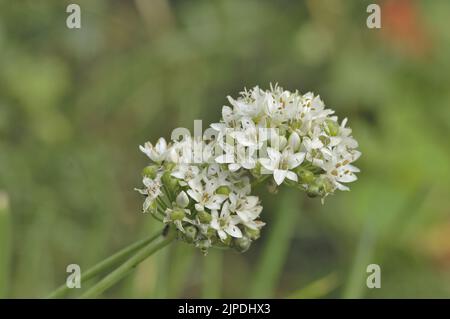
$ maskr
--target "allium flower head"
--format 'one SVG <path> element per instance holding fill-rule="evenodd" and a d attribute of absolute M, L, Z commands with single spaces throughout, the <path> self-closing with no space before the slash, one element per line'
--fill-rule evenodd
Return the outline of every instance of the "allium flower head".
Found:
<path fill-rule="evenodd" d="M 161 137 L 154 147 L 149 141 L 139 148 L 151 159 L 152 164 L 143 170 L 144 189 L 137 190 L 146 197 L 143 207 L 143 212 L 149 212 L 160 221 L 177 229 L 179 239 L 195 245 L 205 252 L 212 246 L 234 248 L 239 251 L 246 251 L 252 242 L 258 238 L 261 228 L 266 224 L 259 219 L 263 208 L 258 197 L 251 194 L 253 185 L 267 181 L 275 188 L 285 184 L 305 191 L 308 196 L 324 198 L 338 190 L 350 190 L 346 184 L 355 181 L 359 169 L 351 164 L 362 154 L 357 150 L 358 144 L 351 134 L 351 129 L 346 126 L 347 118 L 340 123 L 333 110 L 325 108 L 323 101 L 312 93 L 301 94 L 297 91 L 290 92 L 276 85 L 265 91 L 257 87 L 243 91 L 238 98 L 227 97 L 230 105 L 222 107 L 222 117 L 219 122 L 211 125 L 216 135 L 206 141 L 186 135 L 181 141 L 175 140 L 169 143 Z"/>

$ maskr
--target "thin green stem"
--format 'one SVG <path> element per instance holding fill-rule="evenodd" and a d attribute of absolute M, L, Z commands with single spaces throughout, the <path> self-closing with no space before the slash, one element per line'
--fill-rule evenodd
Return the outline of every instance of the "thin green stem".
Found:
<path fill-rule="evenodd" d="M 175 199 L 172 193 L 171 193 L 166 185 L 163 185 L 164 191 L 165 189 L 165 194 L 170 203 L 174 202 L 175 200 Z"/>
<path fill-rule="evenodd" d="M 257 186 L 268 178 L 269 175 L 266 175 L 262 176 L 252 181 L 251 186 L 252 188 Z"/>
<path fill-rule="evenodd" d="M 152 211 L 151 215 L 154 219 L 160 222 L 163 222 L 162 218 L 160 218 L 157 214 L 156 216 L 156 211 L 154 214 Z"/>
<path fill-rule="evenodd" d="M 168 208 L 167 204 L 159 197 L 157 197 L 156 200 L 159 205 L 163 208 L 164 208 L 164 210 Z"/>
<path fill-rule="evenodd" d="M 132 244 L 124 248 L 118 252 L 102 261 L 97 264 L 85 272 L 83 272 L 80 279 L 82 283 L 115 266 L 140 249 L 145 246 L 152 242 L 162 235 L 162 231 L 159 232 L 151 236 L 147 237 Z M 59 298 L 63 296 L 70 290 L 66 284 L 63 284 L 50 294 L 46 298 Z"/>
<path fill-rule="evenodd" d="M 161 216 L 161 217 L 165 217 L 166 213 L 165 215 L 165 209 L 161 208 L 163 207 L 158 206 L 157 208 L 157 212 L 162 215 Z"/>
<path fill-rule="evenodd" d="M 156 244 L 151 243 L 143 248 L 112 272 L 92 287 L 81 296 L 81 298 L 93 298 L 99 295 L 119 281 L 133 270 L 133 269 L 147 258 L 156 252 L 169 244 L 174 240 L 175 236 L 175 232 L 170 232 L 163 240 Z"/>

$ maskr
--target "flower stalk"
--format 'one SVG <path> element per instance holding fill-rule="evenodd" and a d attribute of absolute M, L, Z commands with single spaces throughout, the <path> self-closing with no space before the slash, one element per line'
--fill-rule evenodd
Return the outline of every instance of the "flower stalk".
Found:
<path fill-rule="evenodd" d="M 92 298 L 96 297 L 115 284 L 123 278 L 138 265 L 150 256 L 152 255 L 169 244 L 176 238 L 176 233 L 173 228 L 169 228 L 167 233 L 163 239 L 156 242 L 151 242 L 146 246 L 140 250 L 133 256 L 112 272 L 89 289 L 80 297 L 82 298 Z"/>
<path fill-rule="evenodd" d="M 100 262 L 85 272 L 83 272 L 80 279 L 83 284 L 94 277 L 108 270 L 122 262 L 128 257 L 139 250 L 148 245 L 152 243 L 157 239 L 161 237 L 162 231 L 157 232 L 157 233 L 135 242 L 109 257 Z M 46 298 L 60 298 L 67 294 L 70 290 L 66 284 L 63 284 L 50 294 Z"/>

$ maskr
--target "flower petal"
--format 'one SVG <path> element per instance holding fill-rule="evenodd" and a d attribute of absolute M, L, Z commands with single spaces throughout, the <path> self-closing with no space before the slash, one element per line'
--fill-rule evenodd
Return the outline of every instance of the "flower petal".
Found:
<path fill-rule="evenodd" d="M 287 173 L 287 171 L 286 170 L 282 170 L 276 169 L 273 174 L 275 181 L 278 184 L 276 185 L 281 185 L 286 177 Z"/>
<path fill-rule="evenodd" d="M 229 224 L 227 228 L 225 228 L 226 233 L 227 233 L 231 236 L 237 238 L 241 238 L 243 236 L 241 231 L 236 225 L 230 224 Z"/>

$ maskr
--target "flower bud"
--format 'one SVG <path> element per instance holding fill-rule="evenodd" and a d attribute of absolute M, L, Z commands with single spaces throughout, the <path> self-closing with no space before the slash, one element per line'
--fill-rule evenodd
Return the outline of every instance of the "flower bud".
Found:
<path fill-rule="evenodd" d="M 216 193 L 222 195 L 229 195 L 230 193 L 230 188 L 226 186 L 219 186 L 221 187 L 217 188 Z"/>
<path fill-rule="evenodd" d="M 211 245 L 211 244 L 210 240 L 206 239 L 202 240 L 201 240 L 196 243 L 196 247 L 200 248 L 200 249 L 204 255 L 206 255 L 208 251 L 208 249 Z"/>
<path fill-rule="evenodd" d="M 198 217 L 200 222 L 206 224 L 210 223 L 212 219 L 212 216 L 208 213 L 204 211 L 199 211 L 197 215 Z"/>
<path fill-rule="evenodd" d="M 251 244 L 251 240 L 247 237 L 244 236 L 244 237 L 234 239 L 234 248 L 240 252 L 244 252 L 248 250 Z"/>
<path fill-rule="evenodd" d="M 339 125 L 334 121 L 327 119 L 325 123 L 326 123 L 326 125 L 325 129 L 330 136 L 334 136 L 338 135 L 339 131 Z"/>
<path fill-rule="evenodd" d="M 279 150 L 280 150 L 284 149 L 288 142 L 287 143 L 287 138 L 284 136 L 280 136 L 278 140 L 279 144 L 278 143 Z"/>
<path fill-rule="evenodd" d="M 175 209 L 170 212 L 170 218 L 172 221 L 181 220 L 185 217 L 185 212 L 181 209 Z"/>
<path fill-rule="evenodd" d="M 294 152 L 295 152 L 299 149 L 301 144 L 301 140 L 299 136 L 296 132 L 294 132 L 289 136 L 288 143 Z"/>
<path fill-rule="evenodd" d="M 307 195 L 310 197 L 324 196 L 329 193 L 333 192 L 333 186 L 330 180 L 324 176 L 319 176 L 321 177 L 316 178 L 314 182 L 310 185 L 309 186 L 307 190 Z"/>
<path fill-rule="evenodd" d="M 146 167 L 142 170 L 142 176 L 147 177 L 151 179 L 155 179 L 157 174 L 158 168 L 156 165 L 150 165 Z"/>
<path fill-rule="evenodd" d="M 184 191 L 182 191 L 177 195 L 176 199 L 176 203 L 180 208 L 184 208 L 188 206 L 189 204 L 189 199 L 187 195 Z"/>
<path fill-rule="evenodd" d="M 232 241 L 232 237 L 228 235 L 227 236 L 223 241 L 221 238 L 220 242 L 221 240 L 221 244 L 222 242 L 224 246 L 228 246 L 228 247 L 231 245 Z"/>
<path fill-rule="evenodd" d="M 314 175 L 315 174 L 310 171 L 304 168 L 299 167 L 296 171 L 301 183 L 310 184 L 313 182 L 315 177 Z"/>
<path fill-rule="evenodd" d="M 334 188 L 332 183 L 329 179 L 324 176 L 318 179 L 319 181 L 319 187 L 323 194 L 324 195 L 333 192 Z"/>
<path fill-rule="evenodd" d="M 259 238 L 260 236 L 260 230 L 258 229 L 252 229 L 247 227 L 245 231 L 246 235 L 252 240 L 255 240 Z"/>
<path fill-rule="evenodd" d="M 206 235 L 209 239 L 213 240 L 213 241 L 218 239 L 217 232 L 216 230 L 211 227 L 208 227 L 206 231 Z"/>
<path fill-rule="evenodd" d="M 208 231 L 208 235 L 211 240 L 212 244 L 214 244 L 214 246 L 222 248 L 229 248 L 232 244 L 232 237 L 228 235 L 227 236 L 226 238 L 222 240 L 217 234 L 217 232 L 215 229 L 211 228 L 209 228 Z"/>
<path fill-rule="evenodd" d="M 195 239 L 197 235 L 197 228 L 194 226 L 190 225 L 183 228 L 185 229 L 184 238 L 186 241 L 186 242 L 190 243 L 194 242 Z"/>
<path fill-rule="evenodd" d="M 307 190 L 306 189 L 307 196 L 312 198 L 316 197 L 320 195 L 320 190 L 318 185 L 314 183 L 315 184 L 309 185 L 309 186 Z"/>

